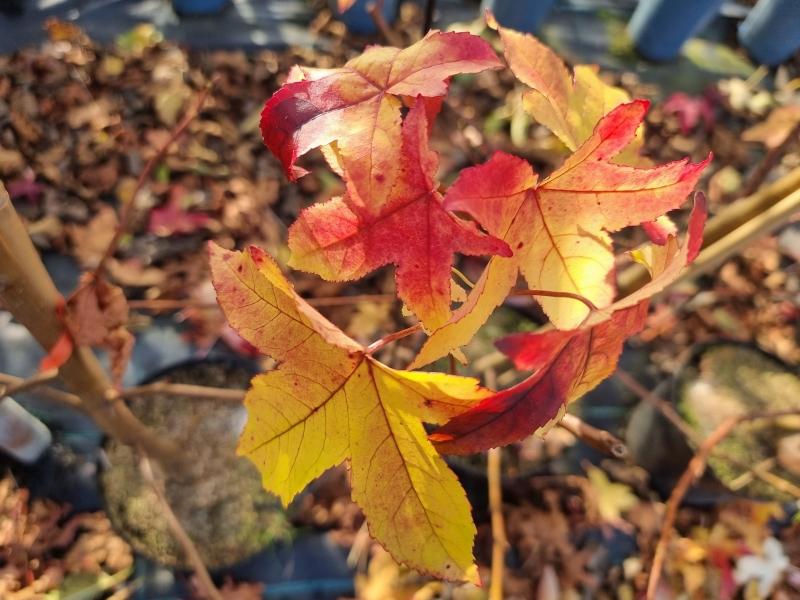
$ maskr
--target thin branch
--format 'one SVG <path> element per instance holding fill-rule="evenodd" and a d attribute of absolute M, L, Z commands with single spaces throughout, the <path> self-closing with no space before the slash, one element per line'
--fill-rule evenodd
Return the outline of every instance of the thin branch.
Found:
<path fill-rule="evenodd" d="M 57 378 L 58 376 L 58 369 L 57 368 L 42 371 L 27 379 L 20 379 L 18 382 L 11 384 L 0 381 L 0 399 L 6 396 L 11 396 L 43 385 Z"/>
<path fill-rule="evenodd" d="M 598 307 L 588 299 L 581 295 L 564 291 L 541 290 L 531 289 L 512 289 L 509 295 L 512 296 L 540 296 L 562 298 L 572 299 L 581 302 L 591 310 L 594 311 L 598 310 Z"/>
<path fill-rule="evenodd" d="M 425 10 L 425 17 L 423 23 L 422 32 L 423 38 L 432 27 L 436 9 L 436 0 L 427 0 Z"/>
<path fill-rule="evenodd" d="M 679 506 L 692 484 L 702 476 L 706 469 L 708 459 L 715 447 L 741 423 L 756 420 L 771 419 L 800 414 L 800 410 L 796 409 L 765 413 L 759 413 L 729 417 L 719 424 L 700 445 L 692 459 L 675 486 L 668 500 L 665 516 L 657 543 L 647 587 L 646 594 L 647 600 L 655 599 L 668 545 L 670 541 Z"/>
<path fill-rule="evenodd" d="M 144 453 L 140 453 L 141 457 L 139 463 L 140 471 L 144 479 L 153 489 L 162 507 L 163 512 L 172 533 L 181 546 L 186 556 L 196 573 L 201 584 L 210 600 L 223 600 L 223 597 L 213 582 L 194 543 L 188 535 L 172 509 L 160 485 L 154 475 L 150 462 Z"/>
<path fill-rule="evenodd" d="M 199 114 L 212 88 L 213 82 L 207 85 L 199 94 L 193 108 L 188 111 L 180 122 L 176 125 L 167 141 L 160 147 L 156 153 L 146 164 L 140 174 L 130 197 L 122 208 L 117 226 L 114 235 L 94 272 L 94 277 L 99 278 L 103 276 L 108 261 L 115 253 L 123 236 L 128 230 L 136 198 L 155 168 L 162 160 L 173 143 L 182 135 L 189 125 Z"/>
<path fill-rule="evenodd" d="M 619 439 L 611 433 L 588 424 L 578 417 L 570 413 L 566 413 L 558 425 L 568 431 L 591 447 L 599 451 L 618 459 L 625 458 L 628 454 L 627 446 Z"/>
<path fill-rule="evenodd" d="M 619 368 L 615 374 L 616 379 L 637 396 L 657 409 L 666 418 L 689 440 L 697 447 L 704 442 L 702 438 L 680 415 L 672 404 L 644 387 L 625 370 Z M 729 455 L 719 455 L 720 459 L 782 492 L 800 499 L 800 487 L 785 479 L 757 465 L 752 466 Z"/>
<path fill-rule="evenodd" d="M 396 32 L 392 30 L 384 18 L 382 10 L 383 6 L 383 0 L 377 0 L 367 3 L 366 10 L 374 22 L 381 34 L 391 46 L 398 47 L 403 47 L 403 42 Z"/>
<path fill-rule="evenodd" d="M 422 328 L 421 323 L 417 323 L 417 324 L 387 335 L 369 345 L 366 350 L 366 354 L 371 355 L 375 353 L 390 343 L 409 336 L 421 330 Z"/>
<path fill-rule="evenodd" d="M 43 384 L 36 385 L 36 394 L 47 399 L 70 407 L 81 411 L 86 412 L 86 408 L 83 404 L 79 396 Z M 9 391 L 15 386 L 22 386 L 27 380 L 8 374 L 0 373 L 0 385 L 6 386 L 5 394 L 9 396 Z M 19 387 L 15 392 L 19 393 Z"/>
<path fill-rule="evenodd" d="M 490 579 L 489 600 L 503 600 L 503 586 L 505 559 L 505 553 L 508 546 L 502 506 L 502 448 L 493 448 L 488 451 L 487 473 L 490 516 L 491 520 L 492 542 L 491 573 Z M 496 388 L 496 379 L 495 372 L 491 369 L 484 371 L 484 378 L 486 386 L 492 389 Z"/>
<path fill-rule="evenodd" d="M 244 399 L 245 394 L 244 390 L 195 385 L 164 382 L 156 382 L 150 384 L 127 388 L 120 391 L 109 390 L 109 400 L 115 400 L 121 398 L 129 398 L 153 395 L 165 395 L 186 396 L 201 399 L 221 400 L 227 402 L 241 403 Z"/>

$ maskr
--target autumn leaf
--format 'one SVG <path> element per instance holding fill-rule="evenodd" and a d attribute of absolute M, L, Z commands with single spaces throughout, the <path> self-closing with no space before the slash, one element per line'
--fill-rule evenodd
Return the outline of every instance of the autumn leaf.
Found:
<path fill-rule="evenodd" d="M 650 297 L 668 285 L 697 254 L 701 243 L 706 214 L 705 199 L 699 194 L 690 218 L 686 240 L 680 246 L 674 237 L 665 246 L 652 246 L 652 251 L 640 253 L 638 258 L 647 264 L 653 278 L 639 290 L 603 310 L 593 313 L 584 327 L 570 331 L 556 330 L 511 335 L 499 340 L 496 345 L 512 359 L 517 368 L 535 371 L 533 375 L 513 387 L 498 392 L 486 398 L 473 408 L 457 416 L 433 433 L 430 438 L 441 453 L 468 454 L 517 441 L 535 432 L 542 434 L 562 417 L 567 405 L 585 394 L 614 372 L 626 338 L 638 332 L 644 325 Z"/>
<path fill-rule="evenodd" d="M 742 133 L 742 140 L 749 142 L 760 142 L 769 149 L 779 148 L 800 125 L 800 105 L 786 105 L 774 109 L 769 115 L 766 120 L 749 128 Z"/>
<path fill-rule="evenodd" d="M 488 68 L 496 69 L 502 66 L 490 45 L 479 37 L 466 33 L 432 31 L 415 44 L 402 50 L 391 47 L 373 46 L 338 69 L 301 69 L 303 77 L 295 69 L 293 80 L 280 88 L 267 102 L 261 115 L 261 131 L 266 145 L 280 160 L 289 178 L 294 180 L 307 172 L 294 164 L 296 159 L 312 149 L 335 142 L 343 165 L 350 175 L 352 184 L 362 198 L 377 211 L 393 184 L 400 167 L 395 158 L 400 139 L 402 97 L 438 97 L 446 94 L 448 78 L 459 73 L 475 73 Z"/>
<path fill-rule="evenodd" d="M 544 433 L 549 427 L 563 416 L 567 404 L 585 394 L 614 372 L 625 339 L 642 329 L 647 312 L 647 302 L 615 313 L 613 317 L 594 327 L 569 331 L 551 330 L 544 333 L 514 334 L 498 341 L 497 346 L 512 358 L 519 369 L 537 369 L 536 373 L 519 384 L 490 396 L 473 409 L 455 418 L 432 434 L 430 438 L 440 452 L 448 454 L 469 454 L 518 441 L 535 432 Z"/>
<path fill-rule="evenodd" d="M 594 498 L 600 518 L 607 523 L 619 523 L 622 518 L 622 514 L 638 504 L 639 500 L 628 485 L 612 482 L 600 468 L 590 465 L 587 469 L 587 475 L 594 492 Z"/>
<path fill-rule="evenodd" d="M 435 176 L 438 165 L 438 156 L 428 148 L 427 120 L 424 104 L 417 103 L 409 110 L 402 127 L 402 144 L 392 150 L 390 159 L 401 168 L 396 183 L 376 213 L 359 194 L 346 170 L 346 195 L 306 209 L 289 229 L 290 266 L 315 273 L 326 279 L 339 281 L 359 278 L 384 265 L 391 263 L 396 265 L 397 294 L 430 331 L 442 325 L 450 318 L 451 292 L 451 270 L 454 252 L 473 255 L 489 254 L 512 255 L 507 243 L 482 234 L 474 224 L 459 219 L 443 207 Z"/>
<path fill-rule="evenodd" d="M 553 132 L 569 149 L 574 151 L 589 138 L 599 120 L 618 105 L 629 102 L 630 98 L 625 90 L 607 84 L 598 76 L 597 67 L 590 65 L 576 65 L 572 76 L 562 60 L 548 47 L 531 34 L 520 32 L 500 26 L 491 13 L 487 11 L 487 24 L 498 32 L 502 41 L 506 60 L 517 79 L 531 88 L 523 94 L 523 107 L 535 119 Z M 637 157 L 644 137 L 638 134 L 628 142 L 632 147 L 628 150 L 630 158 Z"/>
<path fill-rule="evenodd" d="M 212 243 L 210 249 L 212 276 L 220 304 L 229 321 L 242 337 L 278 362 L 278 368 L 255 378 L 245 400 L 249 418 L 238 447 L 239 454 L 246 456 L 260 469 L 264 486 L 288 504 L 303 487 L 327 469 L 345 461 L 349 462 L 353 499 L 363 509 L 372 535 L 400 562 L 442 578 L 478 580 L 471 552 L 475 533 L 466 496 L 455 477 L 427 439 L 422 422 L 440 424 L 465 411 L 489 394 L 474 379 L 436 373 L 396 371 L 373 359 L 363 347 L 345 335 L 298 296 L 269 255 L 252 246 L 246 253 L 227 251 Z"/>
<path fill-rule="evenodd" d="M 647 101 L 639 100 L 618 107 L 601 120 L 591 137 L 552 175 L 540 183 L 531 166 L 524 160 L 499 151 L 487 163 L 464 170 L 445 196 L 444 205 L 449 210 L 469 212 L 490 234 L 506 241 L 514 252 L 513 257 L 493 257 L 464 304 L 455 311 L 451 320 L 429 338 L 410 367 L 418 368 L 467 343 L 496 307 L 501 304 L 521 272 L 531 289 L 577 294 L 601 309 L 613 301 L 614 287 L 611 281 L 614 257 L 609 233 L 631 225 L 652 221 L 665 212 L 679 207 L 695 185 L 708 160 L 694 164 L 685 160 L 647 169 L 639 169 L 609 162 L 632 138 L 648 107 Z M 560 297 L 538 297 L 539 303 L 556 328 L 571 329 L 580 325 L 589 313 L 589 307 L 579 300 Z"/>
<path fill-rule="evenodd" d="M 93 273 L 87 272 L 81 276 L 77 290 L 67 299 L 66 323 L 76 346 L 101 347 L 108 351 L 111 365 L 112 379 L 116 385 L 120 386 L 134 345 L 135 339 L 127 328 L 129 308 L 122 289 L 109 283 L 105 279 L 95 277 Z"/>

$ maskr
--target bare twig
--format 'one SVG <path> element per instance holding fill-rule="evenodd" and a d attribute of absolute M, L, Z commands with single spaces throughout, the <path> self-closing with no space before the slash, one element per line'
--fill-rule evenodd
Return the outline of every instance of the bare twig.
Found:
<path fill-rule="evenodd" d="M 515 289 L 510 290 L 509 296 L 538 296 L 562 298 L 572 299 L 580 302 L 587 306 L 590 310 L 594 311 L 598 310 L 598 307 L 588 299 L 578 294 L 564 291 L 541 290 L 535 289 Z"/>
<path fill-rule="evenodd" d="M 141 473 L 144 479 L 153 489 L 161 506 L 171 532 L 182 548 L 184 553 L 195 571 L 201 584 L 205 590 L 207 597 L 211 600 L 223 600 L 223 597 L 213 582 L 194 543 L 189 536 L 173 511 L 160 484 L 156 479 L 151 465 L 145 454 L 141 453 L 139 465 Z"/>
<path fill-rule="evenodd" d="M 366 350 L 366 354 L 371 355 L 375 353 L 390 343 L 406 337 L 422 330 L 421 324 L 417 322 L 417 324 L 387 335 L 369 345 Z"/>
<path fill-rule="evenodd" d="M 772 170 L 780 161 L 791 145 L 800 139 L 800 123 L 798 123 L 784 140 L 776 147 L 770 149 L 762 161 L 747 180 L 742 188 L 741 192 L 743 196 L 748 196 L 758 189 Z"/>
<path fill-rule="evenodd" d="M 29 378 L 24 380 L 21 379 L 17 382 L 12 384 L 0 381 L 0 399 L 6 396 L 10 396 L 44 385 L 58 377 L 58 369 L 51 369 L 40 372 Z"/>
<path fill-rule="evenodd" d="M 423 36 L 427 34 L 427 33 L 432 27 L 436 9 L 436 0 L 427 0 L 425 8 L 425 17 L 423 22 L 422 33 Z"/>
<path fill-rule="evenodd" d="M 619 367 L 615 375 L 616 379 L 636 395 L 656 408 L 666 418 L 696 447 L 703 443 L 703 439 L 680 415 L 671 403 L 663 399 L 643 386 L 624 370 Z M 730 455 L 721 455 L 720 458 L 736 468 L 751 476 L 756 478 L 782 492 L 800 499 L 800 487 L 785 479 L 771 472 L 761 465 L 752 466 Z"/>
<path fill-rule="evenodd" d="M 198 95 L 194 107 L 186 112 L 182 120 L 176 125 L 167 141 L 161 146 L 153 157 L 148 161 L 138 177 L 132 193 L 122 208 L 114 235 L 93 274 L 96 279 L 102 277 L 105 271 L 108 260 L 114 255 L 123 236 L 127 232 L 137 196 L 146 183 L 155 167 L 161 162 L 171 146 L 184 132 L 188 126 L 199 114 L 212 88 L 213 81 L 207 85 Z"/>
<path fill-rule="evenodd" d="M 620 459 L 626 457 L 628 453 L 628 449 L 624 443 L 610 432 L 600 429 L 588 424 L 575 415 L 567 412 L 559 423 L 559 426 L 568 431 L 587 444 L 599 451 L 616 458 Z"/>
<path fill-rule="evenodd" d="M 382 10 L 383 6 L 383 0 L 376 0 L 366 5 L 366 10 L 374 22 L 381 34 L 391 46 L 399 47 L 403 47 L 403 41 L 395 31 L 393 31 L 384 18 Z"/>
<path fill-rule="evenodd" d="M 795 409 L 765 413 L 735 416 L 729 417 L 719 424 L 700 445 L 691 461 L 675 486 L 668 500 L 664 519 L 655 551 L 646 593 L 647 600 L 651 600 L 655 598 L 666 555 L 666 551 L 671 537 L 679 506 L 692 484 L 700 478 L 705 471 L 708 459 L 715 447 L 741 423 L 755 420 L 774 419 L 786 416 L 800 414 L 800 410 Z"/>
<path fill-rule="evenodd" d="M 127 388 L 120 391 L 109 390 L 109 400 L 114 400 L 120 398 L 129 398 L 160 394 L 180 396 L 185 396 L 202 399 L 220 400 L 226 402 L 241 403 L 245 395 L 245 390 L 212 387 L 196 385 L 164 382 L 156 382 L 150 384 Z"/>
<path fill-rule="evenodd" d="M 36 385 L 36 394 L 49 400 L 60 403 L 86 413 L 86 408 L 83 404 L 78 396 L 46 385 L 44 383 Z M 22 386 L 27 380 L 4 373 L 0 373 L 0 385 L 7 385 L 6 394 L 14 386 Z M 19 392 L 18 388 L 15 393 Z"/>
<path fill-rule="evenodd" d="M 490 579 L 489 600 L 503 600 L 503 582 L 504 576 L 505 554 L 508 543 L 505 531 L 504 517 L 502 507 L 502 448 L 493 448 L 488 451 L 487 474 L 492 537 L 491 575 Z M 494 370 L 488 368 L 484 373 L 484 380 L 487 387 L 494 390 L 496 386 L 496 378 Z"/>

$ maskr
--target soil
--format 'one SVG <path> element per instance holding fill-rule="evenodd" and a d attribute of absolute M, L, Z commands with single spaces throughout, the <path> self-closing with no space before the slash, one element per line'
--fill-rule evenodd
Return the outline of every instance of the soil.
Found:
<path fill-rule="evenodd" d="M 247 414 L 240 404 L 171 395 L 165 396 L 156 395 L 134 400 L 130 405 L 133 412 L 147 425 L 178 443 L 192 460 L 189 468 L 179 473 L 156 473 L 159 483 L 164 484 L 168 501 L 209 568 L 216 569 L 238 562 L 272 543 L 290 538 L 290 526 L 278 500 L 263 490 L 257 470 L 247 461 L 235 455 L 235 448 Z M 136 551 L 162 564 L 181 567 L 189 566 L 169 529 L 162 508 L 150 483 L 143 480 L 139 470 L 137 453 L 130 448 L 109 440 L 106 448 L 109 464 L 101 478 L 109 516 L 116 529 L 124 535 Z M 246 369 L 222 363 L 196 362 L 171 370 L 161 381 L 246 389 L 250 376 Z M 181 411 L 173 410 L 176 404 L 183 404 Z"/>

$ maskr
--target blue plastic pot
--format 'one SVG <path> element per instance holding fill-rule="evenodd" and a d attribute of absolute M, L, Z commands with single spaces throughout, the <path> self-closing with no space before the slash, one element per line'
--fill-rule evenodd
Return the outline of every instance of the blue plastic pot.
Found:
<path fill-rule="evenodd" d="M 481 10 L 489 9 L 493 12 L 497 21 L 502 26 L 525 32 L 535 32 L 551 10 L 555 0 L 482 0 Z"/>
<path fill-rule="evenodd" d="M 698 32 L 714 17 L 724 0 L 640 0 L 628 24 L 628 32 L 638 51 L 646 58 L 657 61 L 667 61 L 677 57 L 684 42 Z"/>
<path fill-rule="evenodd" d="M 229 4 L 229 0 L 172 0 L 173 9 L 177 13 L 183 16 L 197 16 L 214 15 L 219 13 Z"/>
<path fill-rule="evenodd" d="M 336 0 L 330 0 L 330 6 L 335 16 L 344 23 L 348 30 L 352 33 L 360 35 L 373 35 L 377 33 L 377 27 L 372 17 L 367 11 L 367 5 L 377 0 L 358 0 L 347 10 L 343 13 L 339 13 Z M 388 24 L 392 24 L 396 19 L 400 2 L 400 0 L 383 0 L 382 9 L 382 13 L 384 18 Z"/>
<path fill-rule="evenodd" d="M 775 65 L 784 61 L 800 48 L 800 0 L 760 0 L 739 27 L 738 36 L 740 42 L 759 63 L 767 65 Z"/>

